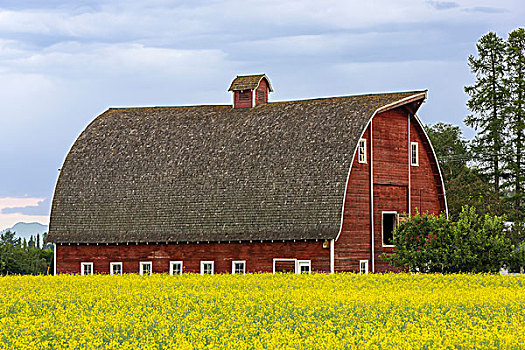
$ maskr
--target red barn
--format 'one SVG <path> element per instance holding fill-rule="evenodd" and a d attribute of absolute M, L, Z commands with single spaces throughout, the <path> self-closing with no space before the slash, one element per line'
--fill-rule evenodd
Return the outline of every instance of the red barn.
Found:
<path fill-rule="evenodd" d="M 435 155 L 416 112 L 427 96 L 426 91 L 373 94 L 268 103 L 268 95 L 273 90 L 267 75 L 237 76 L 228 90 L 233 91 L 233 105 L 219 105 L 179 107 L 111 108 L 92 121 L 78 138 L 66 158 L 57 182 L 52 207 L 48 240 L 55 244 L 55 273 L 231 273 L 287 271 L 304 272 L 370 271 L 379 272 L 390 270 L 381 254 L 392 251 L 393 231 L 401 218 L 418 211 L 436 213 L 446 211 L 445 191 Z"/>

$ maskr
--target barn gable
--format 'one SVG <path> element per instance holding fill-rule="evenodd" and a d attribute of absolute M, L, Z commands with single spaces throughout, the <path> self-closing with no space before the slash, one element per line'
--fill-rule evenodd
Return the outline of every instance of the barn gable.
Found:
<path fill-rule="evenodd" d="M 426 91 L 416 91 L 269 103 L 253 108 L 233 109 L 229 106 L 162 107 L 110 109 L 95 119 L 79 136 L 65 160 L 56 186 L 52 209 L 48 242 L 63 243 L 171 242 L 334 239 L 339 233 L 346 182 L 359 138 L 375 112 L 410 103 L 419 105 L 426 96 Z"/>

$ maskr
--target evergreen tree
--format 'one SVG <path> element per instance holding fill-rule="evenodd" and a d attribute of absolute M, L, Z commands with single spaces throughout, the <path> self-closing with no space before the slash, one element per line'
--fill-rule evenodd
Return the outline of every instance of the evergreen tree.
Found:
<path fill-rule="evenodd" d="M 525 28 L 519 28 L 509 33 L 507 42 L 506 63 L 506 75 L 505 84 L 509 100 L 506 111 L 508 118 L 509 141 L 507 144 L 507 167 L 510 178 L 508 184 L 511 188 L 511 201 L 513 202 L 514 216 L 515 223 L 519 224 L 523 222 L 524 218 L 525 204 L 523 192 L 525 180 L 525 176 L 523 154 L 524 150 L 523 148 L 525 128 Z"/>
<path fill-rule="evenodd" d="M 474 159 L 478 161 L 481 170 L 493 184 L 495 192 L 499 194 L 500 184 L 502 177 L 502 155 L 504 146 L 505 114 L 505 105 L 506 97 L 504 83 L 504 66 L 506 45 L 504 40 L 495 33 L 490 32 L 480 38 L 476 46 L 479 57 L 469 56 L 468 63 L 471 70 L 477 78 L 473 86 L 465 86 L 465 92 L 470 96 L 467 105 L 472 114 L 465 119 L 465 124 L 472 127 L 478 132 L 471 145 L 471 149 Z"/>

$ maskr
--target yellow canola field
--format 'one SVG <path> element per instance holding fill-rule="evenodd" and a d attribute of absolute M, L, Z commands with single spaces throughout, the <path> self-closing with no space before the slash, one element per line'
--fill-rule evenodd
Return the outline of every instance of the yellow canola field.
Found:
<path fill-rule="evenodd" d="M 0 349 L 390 349 L 525 349 L 525 276 L 473 275 L 423 275 L 391 274 L 363 275 L 351 274 L 273 275 L 269 274 L 205 276 L 186 274 L 181 276 L 158 275 L 150 276 L 127 275 L 121 276 L 16 276 L 0 277 Z"/>

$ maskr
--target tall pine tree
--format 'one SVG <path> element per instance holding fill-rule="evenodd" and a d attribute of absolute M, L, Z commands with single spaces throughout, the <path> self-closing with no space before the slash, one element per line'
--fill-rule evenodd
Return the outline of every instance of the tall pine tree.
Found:
<path fill-rule="evenodd" d="M 509 179 L 508 183 L 511 188 L 513 206 L 515 217 L 515 222 L 522 223 L 524 219 L 525 203 L 523 192 L 525 183 L 525 177 L 523 153 L 525 126 L 525 28 L 518 28 L 510 33 L 507 40 L 506 65 L 506 75 L 505 84 L 509 98 L 506 113 L 508 117 L 507 125 L 509 137 L 506 154 L 507 154 L 506 162 L 509 175 Z"/>
<path fill-rule="evenodd" d="M 473 157 L 479 164 L 481 170 L 493 184 L 495 192 L 499 194 L 500 184 L 502 177 L 502 160 L 504 145 L 504 133 L 505 127 L 504 118 L 506 97 L 504 83 L 504 67 L 506 43 L 496 33 L 490 32 L 480 38 L 476 46 L 479 57 L 469 56 L 468 63 L 471 70 L 477 78 L 473 86 L 465 86 L 465 92 L 470 96 L 467 105 L 472 114 L 465 119 L 465 124 L 474 128 L 478 132 L 471 144 L 471 150 Z"/>

